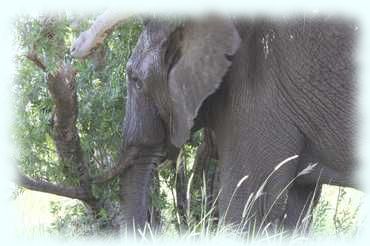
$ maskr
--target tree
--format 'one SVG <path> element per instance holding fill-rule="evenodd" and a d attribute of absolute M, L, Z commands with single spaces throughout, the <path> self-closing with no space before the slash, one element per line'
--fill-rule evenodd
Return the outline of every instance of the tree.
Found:
<path fill-rule="evenodd" d="M 47 192 L 82 200 L 94 218 L 106 217 L 101 227 L 117 228 L 117 223 L 112 223 L 119 214 L 116 203 L 120 200 L 117 196 L 118 185 L 116 181 L 99 185 L 92 179 L 104 170 L 113 167 L 119 159 L 119 147 L 121 143 L 121 126 L 124 102 L 125 84 L 121 82 L 125 76 L 125 65 L 141 28 L 140 24 L 134 20 L 129 24 L 115 31 L 95 55 L 88 60 L 81 61 L 71 60 L 68 51 L 74 36 L 87 26 L 91 17 L 84 20 L 65 15 L 60 15 L 55 17 L 43 16 L 38 18 L 24 17 L 17 20 L 17 40 L 23 53 L 17 57 L 18 73 L 15 85 L 15 93 L 17 97 L 17 122 L 15 137 L 20 146 L 19 167 L 20 171 L 19 182 L 24 187 L 39 191 Z"/>

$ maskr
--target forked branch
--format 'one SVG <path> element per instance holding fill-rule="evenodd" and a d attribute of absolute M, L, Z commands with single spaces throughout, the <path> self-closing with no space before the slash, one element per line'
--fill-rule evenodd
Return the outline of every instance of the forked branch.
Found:
<path fill-rule="evenodd" d="M 65 165 L 64 174 L 67 176 L 75 176 L 79 181 L 81 187 L 79 190 L 71 189 L 64 189 L 64 187 L 34 180 L 21 175 L 21 185 L 26 185 L 30 188 L 46 187 L 50 190 L 60 192 L 68 191 L 74 194 L 81 194 L 81 188 L 84 193 L 89 194 L 91 189 L 87 164 L 84 159 L 77 128 L 76 125 L 78 113 L 78 107 L 76 89 L 76 83 L 75 78 L 76 72 L 70 64 L 63 64 L 56 73 L 52 74 L 47 72 L 47 67 L 35 52 L 33 50 L 25 56 L 43 71 L 47 73 L 47 82 L 48 90 L 55 106 L 54 106 L 52 137 L 55 143 L 58 156 L 58 159 Z"/>

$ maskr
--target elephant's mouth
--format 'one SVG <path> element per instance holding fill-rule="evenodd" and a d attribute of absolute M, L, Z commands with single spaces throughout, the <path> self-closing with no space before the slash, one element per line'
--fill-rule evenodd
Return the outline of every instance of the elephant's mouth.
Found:
<path fill-rule="evenodd" d="M 159 146 L 160 147 L 131 147 L 127 149 L 123 155 L 124 155 L 123 162 L 125 162 L 124 165 L 132 165 L 136 163 L 145 163 L 158 165 L 159 164 L 165 160 L 167 156 L 167 153 L 163 147 Z"/>
<path fill-rule="evenodd" d="M 155 167 L 159 166 L 162 162 L 166 160 L 168 155 L 164 148 L 162 146 L 154 147 L 138 147 L 134 146 L 136 147 L 130 147 L 126 148 L 126 151 L 122 154 L 123 156 L 121 159 L 120 164 L 123 168 L 121 174 L 129 168 L 133 166 L 140 165 L 152 165 Z"/>
<path fill-rule="evenodd" d="M 167 157 L 167 153 L 163 147 L 159 146 L 160 147 L 130 147 L 125 149 L 127 150 L 123 152 L 120 158 L 118 165 L 106 172 L 101 175 L 94 177 L 93 182 L 96 183 L 104 183 L 112 179 L 117 176 L 121 175 L 125 172 L 131 167 L 137 165 L 152 165 L 157 166 L 164 161 Z"/>

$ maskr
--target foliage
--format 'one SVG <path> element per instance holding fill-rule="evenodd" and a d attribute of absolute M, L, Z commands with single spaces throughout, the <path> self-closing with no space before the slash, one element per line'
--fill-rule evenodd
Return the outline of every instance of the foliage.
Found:
<path fill-rule="evenodd" d="M 108 222 L 108 216 L 107 212 L 103 209 L 100 210 L 98 219 L 95 219 L 91 216 L 88 213 L 85 206 L 81 203 L 76 203 L 64 205 L 60 202 L 50 202 L 50 209 L 55 218 L 49 229 L 50 234 L 57 233 L 58 235 L 69 236 L 83 236 L 96 235 L 98 232 L 107 234 L 107 231 L 99 230 L 102 226 Z"/>
<path fill-rule="evenodd" d="M 344 188 L 332 186 L 326 186 L 318 204 L 314 212 L 313 230 L 318 235 L 344 235 L 348 236 L 355 235 L 359 229 L 359 225 L 362 218 L 360 216 L 359 211 L 361 204 L 361 194 L 359 197 L 359 192 L 356 192 L 349 188 Z"/>
<path fill-rule="evenodd" d="M 325 231 L 325 229 L 327 225 L 327 218 L 326 216 L 329 210 L 331 209 L 328 201 L 324 200 L 320 201 L 315 209 L 315 211 L 313 227 L 315 231 L 320 233 Z"/>

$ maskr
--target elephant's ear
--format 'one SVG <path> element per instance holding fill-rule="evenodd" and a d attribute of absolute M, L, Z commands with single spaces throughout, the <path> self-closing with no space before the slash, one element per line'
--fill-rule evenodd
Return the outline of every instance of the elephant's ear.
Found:
<path fill-rule="evenodd" d="M 175 42 L 179 51 L 175 62 L 171 67 L 169 74 L 169 90 L 173 105 L 171 117 L 171 124 L 170 133 L 172 143 L 178 147 L 184 144 L 189 137 L 193 122 L 203 101 L 219 87 L 228 69 L 231 64 L 230 57 L 234 55 L 240 44 L 240 38 L 232 20 L 214 20 L 201 21 L 185 24 L 181 29 L 181 35 L 175 35 L 181 37 L 181 43 L 177 37 Z"/>

